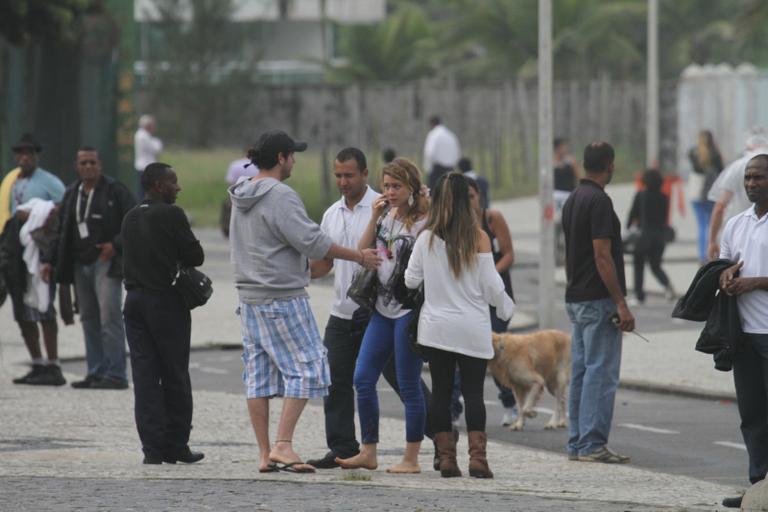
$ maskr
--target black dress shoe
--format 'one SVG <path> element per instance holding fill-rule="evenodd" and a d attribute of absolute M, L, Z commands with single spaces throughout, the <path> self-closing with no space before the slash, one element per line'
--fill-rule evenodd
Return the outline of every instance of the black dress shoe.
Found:
<path fill-rule="evenodd" d="M 29 372 L 23 376 L 13 379 L 13 384 L 29 384 L 31 379 L 33 379 L 37 377 L 45 372 L 45 365 L 39 364 L 33 364 Z"/>
<path fill-rule="evenodd" d="M 317 459 L 309 459 L 306 463 L 318 469 L 331 469 L 341 467 L 334 459 L 338 456 L 332 452 L 328 452 L 324 457 Z"/>
<path fill-rule="evenodd" d="M 92 383 L 90 387 L 92 389 L 100 389 L 123 390 L 129 387 L 127 381 L 117 379 L 109 377 L 105 377 L 101 379 Z"/>
<path fill-rule="evenodd" d="M 78 389 L 87 389 L 92 388 L 95 383 L 101 380 L 98 376 L 88 375 L 83 380 L 71 382 L 71 387 Z"/>
<path fill-rule="evenodd" d="M 743 496 L 739 496 L 737 497 L 727 497 L 722 500 L 722 505 L 727 508 L 741 508 Z"/>
<path fill-rule="evenodd" d="M 158 465 L 162 464 L 163 462 L 163 458 L 158 456 L 154 456 L 146 455 L 145 456 L 143 460 L 143 464 Z"/>
<path fill-rule="evenodd" d="M 204 458 L 204 454 L 201 452 L 194 452 L 187 448 L 186 451 L 183 451 L 171 454 L 167 454 L 163 456 L 162 461 L 167 463 L 174 464 L 177 462 L 180 462 L 189 464 L 198 462 Z"/>

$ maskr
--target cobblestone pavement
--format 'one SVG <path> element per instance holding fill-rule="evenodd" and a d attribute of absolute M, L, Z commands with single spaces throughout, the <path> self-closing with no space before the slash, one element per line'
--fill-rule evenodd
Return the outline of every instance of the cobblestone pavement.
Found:
<path fill-rule="evenodd" d="M 139 480 L 51 478 L 0 478 L 0 486 L 3 496 L 3 510 L 39 512 L 90 511 L 139 511 L 182 510 L 186 512 L 239 510 L 280 512 L 284 511 L 329 512 L 364 510 L 368 512 L 407 511 L 435 512 L 476 510 L 481 511 L 572 512 L 612 512 L 621 511 L 644 512 L 663 510 L 673 511 L 690 509 L 650 507 L 640 504 L 583 500 L 576 501 L 565 498 L 547 498 L 509 493 L 483 493 L 410 489 L 406 494 L 399 489 L 369 486 L 364 483 L 329 484 L 290 483 L 275 485 L 271 482 L 218 480 Z"/>

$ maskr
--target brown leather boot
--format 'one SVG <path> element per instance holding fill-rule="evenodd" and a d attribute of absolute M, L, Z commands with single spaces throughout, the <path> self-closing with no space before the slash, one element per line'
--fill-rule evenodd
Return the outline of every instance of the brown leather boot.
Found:
<path fill-rule="evenodd" d="M 462 474 L 458 466 L 456 456 L 456 445 L 454 440 L 454 436 L 452 432 L 439 432 L 435 434 L 434 439 L 440 461 L 439 468 L 442 477 L 460 477 Z"/>
<path fill-rule="evenodd" d="M 486 456 L 487 434 L 482 431 L 469 431 L 468 436 L 470 461 L 469 464 L 469 475 L 476 478 L 493 478 L 493 474 L 489 468 Z"/>

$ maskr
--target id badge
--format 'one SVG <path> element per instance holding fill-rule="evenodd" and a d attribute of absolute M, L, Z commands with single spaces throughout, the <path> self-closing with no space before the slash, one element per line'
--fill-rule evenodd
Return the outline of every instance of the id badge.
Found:
<path fill-rule="evenodd" d="M 78 229 L 79 235 L 81 239 L 85 239 L 89 237 L 89 233 L 87 223 L 85 222 L 82 222 L 78 223 Z"/>

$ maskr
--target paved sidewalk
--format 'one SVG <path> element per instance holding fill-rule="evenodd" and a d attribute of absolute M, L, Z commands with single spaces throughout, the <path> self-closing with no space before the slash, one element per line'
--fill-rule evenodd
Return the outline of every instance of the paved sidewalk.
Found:
<path fill-rule="evenodd" d="M 421 476 L 394 476 L 379 470 L 369 474 L 371 481 L 346 480 L 342 471 L 324 471 L 315 475 L 259 474 L 257 470 L 258 454 L 242 397 L 212 392 L 195 392 L 195 427 L 190 444 L 206 452 L 206 459 L 200 465 L 148 467 L 140 464 L 139 445 L 133 422 L 133 396 L 130 392 L 75 391 L 68 387 L 40 388 L 11 385 L 11 378 L 24 372 L 27 355 L 8 305 L 0 309 L 0 452 L 4 453 L 0 470 L 0 496 L 4 482 L 19 482 L 10 477 L 103 478 L 131 481 L 165 479 L 206 482 L 211 481 L 253 481 L 255 493 L 261 482 L 303 482 L 333 486 L 371 486 L 418 491 L 471 492 L 479 499 L 510 495 L 507 509 L 514 508 L 516 496 L 531 496 L 573 501 L 576 510 L 590 510 L 589 503 L 601 502 L 618 510 L 713 510 L 721 497 L 733 493 L 735 489 L 690 478 L 657 473 L 632 467 L 568 462 L 564 456 L 493 442 L 489 443 L 490 463 L 497 477 L 493 480 L 443 479 L 429 468 L 431 448 L 423 450 Z M 733 396 L 732 375 L 714 371 L 710 357 L 692 351 L 699 329 L 692 323 L 674 331 L 650 333 L 651 344 L 627 335 L 623 356 L 622 382 L 627 385 L 715 396 Z M 214 279 L 215 294 L 208 306 L 193 311 L 193 347 L 239 343 L 239 319 L 234 313 L 237 303 L 227 256 L 228 246 L 214 230 L 200 230 L 208 261 L 202 269 Z M 531 225 L 531 198 L 495 204 L 508 218 L 518 251 L 536 253 L 535 226 Z M 324 452 L 322 407 L 318 401 L 309 404 L 296 433 L 297 451 L 308 456 Z M 404 431 L 403 420 L 382 418 L 382 468 L 398 460 Z M 322 330 L 333 298 L 329 279 L 310 286 L 312 307 Z M 61 357 L 82 357 L 84 351 L 80 324 L 60 328 Z M 694 248 L 686 239 L 689 227 L 678 228 L 684 238 L 669 250 L 684 260 Z M 686 278 L 696 264 L 684 262 L 673 267 L 676 282 Z M 535 320 L 521 313 L 515 321 L 518 328 L 529 326 Z M 631 196 L 623 187 L 609 187 L 610 195 Z M 466 440 L 462 436 L 460 463 L 466 469 Z M 227 508 L 227 496 L 221 496 L 220 508 Z M 349 504 L 347 510 L 358 509 L 360 504 Z M 273 433 L 278 413 L 273 410 Z M 67 374 L 69 381 L 81 377 Z"/>

